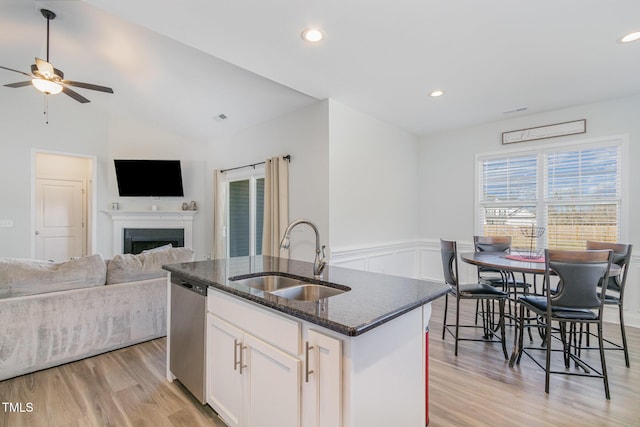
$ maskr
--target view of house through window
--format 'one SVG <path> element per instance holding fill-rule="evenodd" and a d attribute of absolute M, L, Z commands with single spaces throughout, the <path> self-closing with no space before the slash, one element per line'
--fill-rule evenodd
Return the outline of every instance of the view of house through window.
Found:
<path fill-rule="evenodd" d="M 479 232 L 484 235 L 509 235 L 513 238 L 512 249 L 524 252 L 543 248 L 584 250 L 586 240 L 617 242 L 620 236 L 621 200 L 621 141 L 607 141 L 596 145 L 560 146 L 544 148 L 535 152 L 497 156 L 478 156 L 478 210 Z M 532 235 L 537 236 L 533 241 L 528 237 Z"/>
<path fill-rule="evenodd" d="M 228 242 L 227 246 L 230 257 L 257 255 L 262 254 L 262 247 L 264 200 L 264 177 L 253 175 L 248 178 L 228 181 L 228 199 L 227 234 Z"/>

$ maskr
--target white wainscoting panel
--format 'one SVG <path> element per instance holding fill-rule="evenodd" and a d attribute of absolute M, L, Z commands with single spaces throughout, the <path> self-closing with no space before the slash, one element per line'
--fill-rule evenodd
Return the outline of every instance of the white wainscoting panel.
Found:
<path fill-rule="evenodd" d="M 330 264 L 335 265 L 342 267 L 360 270 L 368 271 L 368 262 L 367 258 L 357 258 L 353 259 L 335 260 L 333 256 L 330 261 Z"/>
<path fill-rule="evenodd" d="M 418 278 L 419 254 L 418 248 L 420 242 L 395 242 L 387 244 L 365 247 L 341 249 L 332 249 L 331 254 L 330 264 L 343 267 L 405 277 Z"/>

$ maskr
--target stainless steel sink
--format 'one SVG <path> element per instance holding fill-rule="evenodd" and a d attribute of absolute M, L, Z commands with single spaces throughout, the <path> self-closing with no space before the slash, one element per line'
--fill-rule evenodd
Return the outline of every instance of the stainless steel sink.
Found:
<path fill-rule="evenodd" d="M 340 289 L 318 284 L 310 284 L 308 283 L 276 290 L 269 293 L 284 298 L 302 301 L 315 301 L 337 295 L 345 292 L 345 290 Z"/>
<path fill-rule="evenodd" d="M 228 279 L 238 284 L 242 284 L 249 287 L 267 292 L 277 291 L 276 290 L 304 284 L 305 282 L 299 279 L 276 275 L 260 275 L 262 276 L 257 276 L 239 279 L 232 278 Z"/>
<path fill-rule="evenodd" d="M 272 274 L 265 274 L 248 277 L 232 277 L 228 279 L 232 282 L 265 292 L 267 294 L 289 299 L 301 301 L 316 301 L 343 293 L 351 289 L 344 287 L 344 289 L 319 283 L 313 283 L 302 279 Z"/>

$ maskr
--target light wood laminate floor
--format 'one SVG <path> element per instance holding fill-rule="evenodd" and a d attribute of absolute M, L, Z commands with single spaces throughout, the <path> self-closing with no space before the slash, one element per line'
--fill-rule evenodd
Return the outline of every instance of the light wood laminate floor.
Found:
<path fill-rule="evenodd" d="M 68 426 L 208 426 L 221 427 L 225 426 L 210 407 L 201 405 L 176 381 L 171 383 L 166 380 L 166 339 L 162 338 L 79 361 L 0 382 L 0 401 L 32 403 L 33 411 L 29 413 L 8 413 L 0 406 L 0 427 Z"/>
<path fill-rule="evenodd" d="M 461 342 L 458 357 L 453 357 L 453 339 L 448 336 L 444 342 L 441 335 L 443 299 L 433 304 L 430 339 L 430 426 L 617 426 L 640 426 L 640 330 L 632 327 L 627 329 L 631 350 L 631 368 L 625 368 L 622 351 L 608 351 L 606 355 L 610 378 L 611 400 L 606 401 L 601 379 L 552 376 L 550 395 L 544 394 L 544 372 L 524 356 L 520 366 L 511 369 L 504 359 L 499 345 L 476 342 Z M 211 409 L 196 402 L 178 382 L 170 383 L 165 379 L 165 338 L 145 343 L 58 367 L 0 382 L 0 402 L 32 403 L 33 411 L 29 413 L 10 413 L 0 406 L 0 426 L 14 427 L 27 426 L 223 426 Z M 618 325 L 605 324 L 605 335 L 618 336 Z M 475 308 L 470 300 L 470 304 L 463 308 L 464 317 L 469 319 Z M 509 349 L 513 336 L 513 328 L 508 328 Z M 597 352 L 593 351 L 593 359 L 597 366 Z M 370 427 L 404 427 L 400 426 L 365 426 Z"/>

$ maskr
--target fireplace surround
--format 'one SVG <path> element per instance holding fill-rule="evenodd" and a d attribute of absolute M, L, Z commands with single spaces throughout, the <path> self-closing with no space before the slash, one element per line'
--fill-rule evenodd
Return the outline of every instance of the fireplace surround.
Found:
<path fill-rule="evenodd" d="M 179 211 L 175 212 L 163 211 L 105 211 L 111 216 L 113 224 L 113 255 L 128 253 L 135 253 L 131 250 L 125 251 L 125 230 L 133 229 L 136 230 L 146 230 L 142 236 L 138 236 L 138 240 L 140 240 L 136 246 L 142 247 L 147 244 L 155 246 L 159 246 L 170 243 L 174 246 L 181 246 L 193 248 L 193 218 L 198 211 Z M 182 241 L 178 238 L 170 236 L 165 236 L 154 240 L 152 236 L 156 230 L 178 230 L 177 235 L 181 230 L 182 234 Z M 155 240 L 151 243 L 143 243 L 144 240 L 150 241 Z M 150 247 L 145 247 L 137 251 L 139 252 Z"/>

